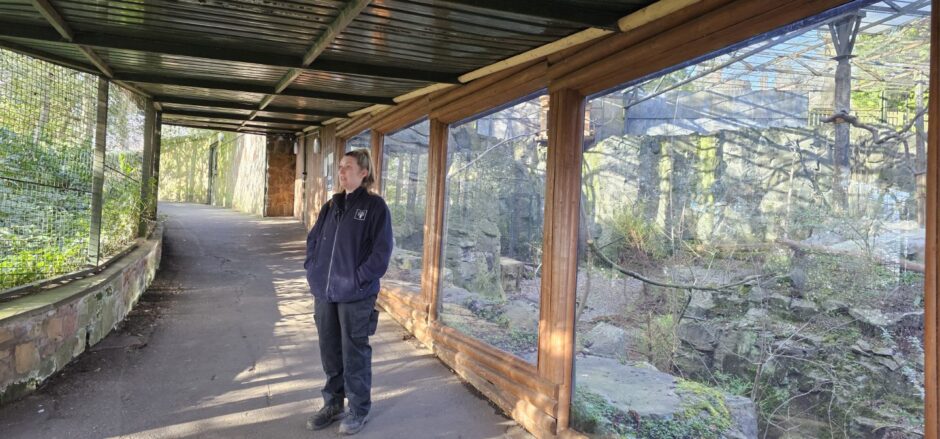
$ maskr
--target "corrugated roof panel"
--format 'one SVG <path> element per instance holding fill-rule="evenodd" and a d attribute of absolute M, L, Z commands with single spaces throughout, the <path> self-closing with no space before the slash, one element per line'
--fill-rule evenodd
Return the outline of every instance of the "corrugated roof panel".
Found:
<path fill-rule="evenodd" d="M 53 3 L 72 27 L 79 31 L 94 32 L 109 31 L 138 36 L 155 35 L 162 39 L 183 40 L 197 36 L 202 42 L 208 41 L 228 45 L 249 45 L 254 49 L 270 49 L 301 56 L 306 48 L 335 18 L 339 11 L 336 2 L 266 2 L 190 1 L 174 2 L 149 0 L 143 3 L 132 1 L 109 1 L 106 8 L 100 2 L 88 0 L 80 1 L 59 1 Z"/>
<path fill-rule="evenodd" d="M 117 49 L 99 49 L 95 50 L 116 72 L 139 73 L 158 73 L 162 75 L 175 77 L 236 81 L 272 87 L 288 72 L 288 68 L 236 62 L 215 60 L 182 56 L 167 55 Z"/>
<path fill-rule="evenodd" d="M 161 104 L 165 113 L 171 113 L 175 111 L 194 112 L 199 112 L 224 113 L 231 114 L 231 117 L 246 118 L 250 115 L 251 111 L 249 110 L 227 109 L 215 107 L 210 107 L 174 104 L 170 103 Z"/>
<path fill-rule="evenodd" d="M 24 0 L 6 0 L 0 3 L 0 16 L 5 21 L 28 24 L 47 25 L 47 22 L 30 1 Z"/>
<path fill-rule="evenodd" d="M 302 115 L 277 112 L 259 111 L 256 116 L 261 117 L 283 119 L 293 120 L 304 123 L 314 123 L 321 122 L 329 118 L 323 117 Z"/>
<path fill-rule="evenodd" d="M 291 84 L 291 88 L 336 92 L 370 96 L 393 97 L 403 94 L 415 89 L 429 85 L 429 82 L 378 78 L 369 76 L 346 74 L 338 74 L 316 71 L 305 71 Z M 381 74 L 380 70 L 375 74 Z"/>
<path fill-rule="evenodd" d="M 369 104 L 350 102 L 327 101 L 318 99 L 314 99 L 290 96 L 276 96 L 270 105 L 278 107 L 286 107 L 306 109 L 329 110 L 342 112 L 346 113 L 351 112 L 370 106 Z"/>

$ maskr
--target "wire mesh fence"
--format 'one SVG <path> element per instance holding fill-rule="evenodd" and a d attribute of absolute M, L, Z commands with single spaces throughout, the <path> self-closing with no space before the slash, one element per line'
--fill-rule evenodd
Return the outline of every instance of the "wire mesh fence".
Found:
<path fill-rule="evenodd" d="M 140 209 L 140 182 L 143 142 L 143 104 L 139 99 L 112 85 L 109 116 L 108 151 L 106 158 L 100 247 L 91 242 L 93 168 L 97 117 L 98 77 L 0 49 L 0 291 L 69 273 L 93 266 L 112 254 L 120 252 L 134 238 Z"/>
<path fill-rule="evenodd" d="M 116 254 L 133 242 L 137 235 L 137 228 L 142 207 L 140 198 L 141 190 L 141 174 L 143 158 L 145 103 L 143 99 L 111 83 L 109 93 L 108 122 L 105 162 L 104 167 L 104 178 L 100 257 L 105 258 Z"/>

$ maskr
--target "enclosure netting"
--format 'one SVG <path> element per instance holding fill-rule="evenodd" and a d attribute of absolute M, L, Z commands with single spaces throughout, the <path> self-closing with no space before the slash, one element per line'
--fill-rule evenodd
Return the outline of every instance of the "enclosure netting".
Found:
<path fill-rule="evenodd" d="M 91 244 L 92 190 L 98 91 L 96 76 L 58 66 L 6 50 L 0 50 L 0 290 L 50 278 L 96 264 L 125 247 L 135 237 L 140 208 L 140 181 L 143 139 L 143 106 L 140 99 L 117 87 L 111 86 L 108 134 L 105 165 L 100 251 L 95 253 Z"/>
<path fill-rule="evenodd" d="M 101 231 L 101 257 L 111 256 L 125 248 L 137 237 L 137 230 L 142 204 L 140 198 L 141 173 L 143 156 L 145 103 L 139 96 L 111 83 L 109 91 L 108 124 L 104 176 L 103 203 Z"/>
<path fill-rule="evenodd" d="M 92 169 L 96 115 L 97 77 L 71 70 L 0 49 L 0 289 L 10 287 L 74 270 L 89 261 L 89 232 L 91 211 Z"/>

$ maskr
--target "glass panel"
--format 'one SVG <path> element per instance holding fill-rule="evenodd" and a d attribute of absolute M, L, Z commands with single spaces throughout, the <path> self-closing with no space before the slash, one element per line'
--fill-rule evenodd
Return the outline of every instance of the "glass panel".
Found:
<path fill-rule="evenodd" d="M 371 130 L 366 130 L 346 140 L 346 152 L 352 151 L 354 149 L 371 149 Z"/>
<path fill-rule="evenodd" d="M 391 211 L 392 216 L 395 245 L 389 270 L 384 279 L 399 281 L 420 287 L 422 263 L 428 165 L 429 135 L 429 123 L 424 121 L 384 137 L 382 178 L 383 195 Z"/>
<path fill-rule="evenodd" d="M 581 235 L 585 243 L 579 254 L 575 389 L 572 408 L 573 427 L 594 437 L 920 438 L 923 430 L 923 287 L 927 83 L 929 59 L 929 2 L 903 2 L 905 13 L 895 13 L 890 4 L 878 3 L 854 13 L 756 43 L 587 101 L 587 137 L 583 159 Z M 851 52 L 834 49 L 833 36 L 846 43 L 856 39 Z M 858 19 L 861 34 L 852 37 Z"/>
<path fill-rule="evenodd" d="M 441 319 L 445 324 L 534 363 L 537 356 L 540 274 L 547 139 L 544 131 L 549 96 L 541 94 L 486 116 L 451 127 L 449 135 L 445 227 L 444 260 Z"/>

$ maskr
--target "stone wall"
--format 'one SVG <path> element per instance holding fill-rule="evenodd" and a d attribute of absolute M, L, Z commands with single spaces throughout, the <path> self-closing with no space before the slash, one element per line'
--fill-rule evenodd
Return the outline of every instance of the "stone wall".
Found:
<path fill-rule="evenodd" d="M 163 138 L 160 156 L 160 201 L 210 204 L 214 206 L 231 208 L 242 212 L 260 215 L 265 213 L 265 189 L 268 183 L 267 149 L 265 137 L 253 134 L 224 133 L 206 130 L 196 132 L 188 136 Z M 215 147 L 215 166 L 209 166 L 214 162 L 210 158 Z M 291 162 L 288 178 L 293 174 L 293 162 Z"/>
<path fill-rule="evenodd" d="M 266 191 L 264 215 L 269 217 L 282 216 L 294 216 L 294 187 L 297 157 L 293 151 L 293 144 L 291 140 L 278 136 L 268 136 L 266 150 L 267 154 Z"/>
<path fill-rule="evenodd" d="M 197 203 L 205 204 L 209 202 L 209 163 L 210 145 L 218 139 L 218 134 L 213 131 L 199 131 L 190 135 L 184 136 L 164 138 L 161 142 L 161 168 L 159 186 L 159 197 L 162 201 Z"/>
<path fill-rule="evenodd" d="M 104 338 L 129 312 L 152 281 L 160 263 L 162 242 L 162 227 L 158 227 L 149 240 L 143 242 L 134 250 L 97 275 L 74 281 L 65 285 L 44 290 L 4 303 L 0 311 L 0 405 L 10 402 L 35 390 L 42 382 L 61 369 L 74 358 Z"/>

